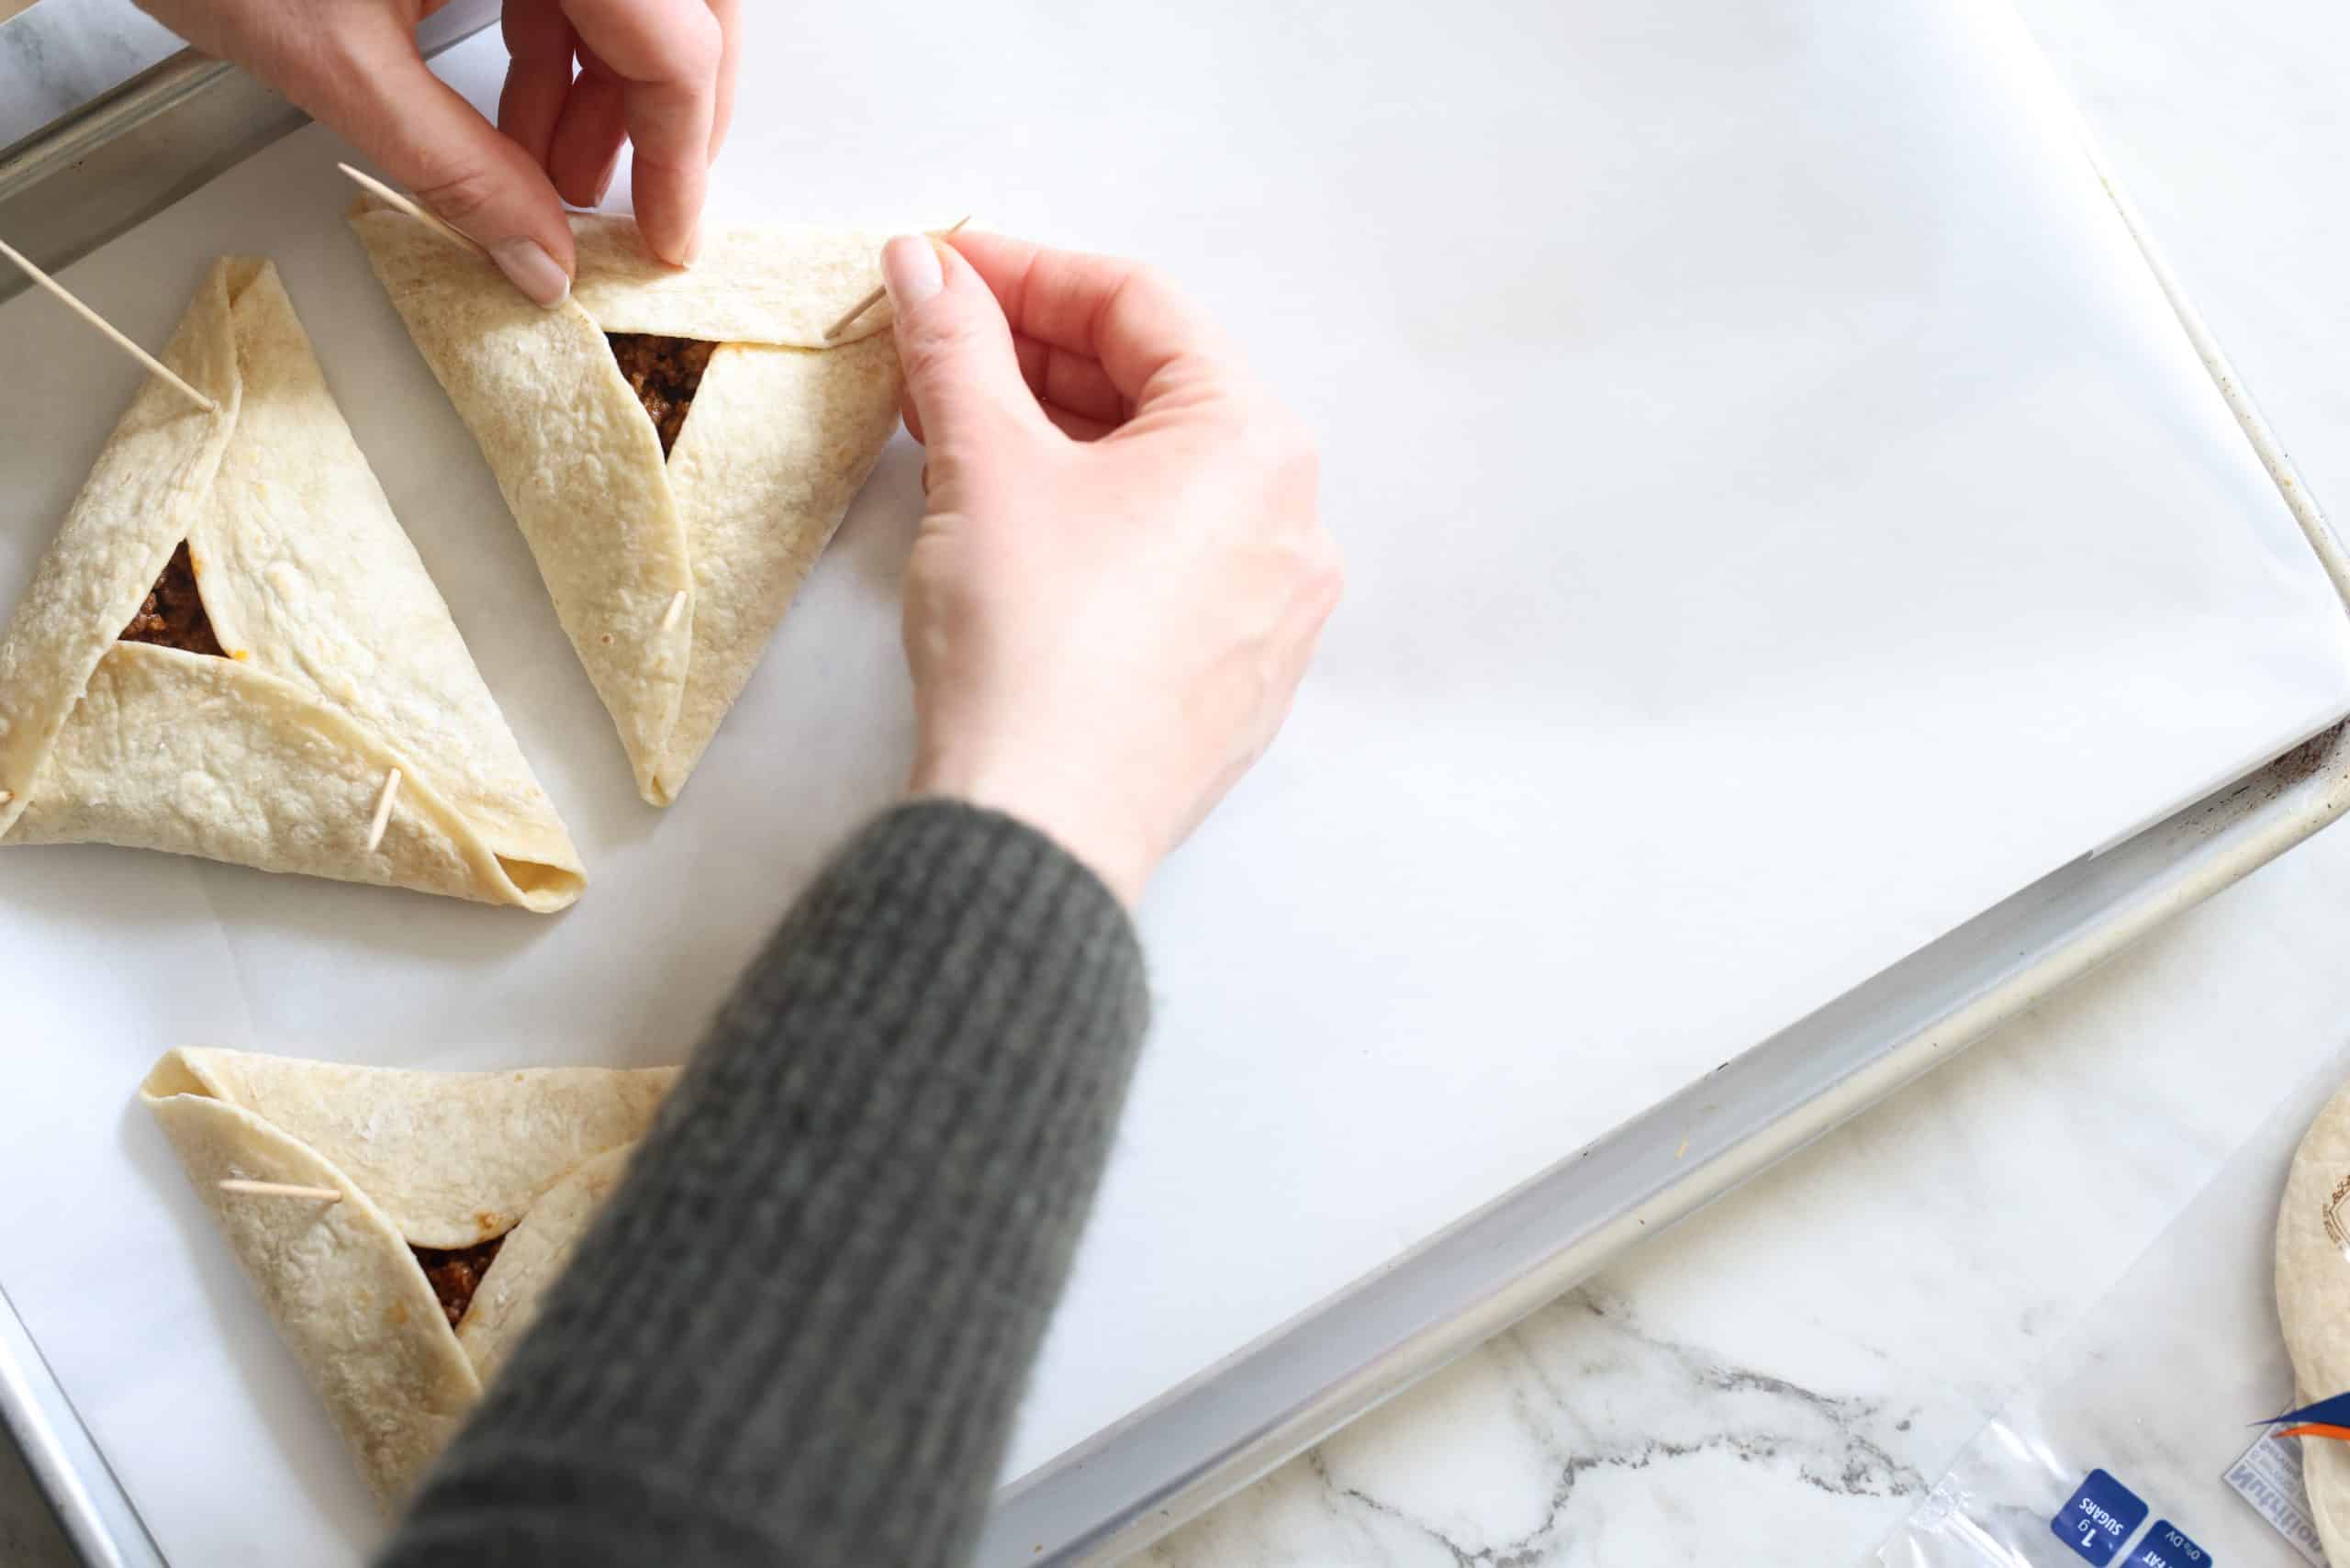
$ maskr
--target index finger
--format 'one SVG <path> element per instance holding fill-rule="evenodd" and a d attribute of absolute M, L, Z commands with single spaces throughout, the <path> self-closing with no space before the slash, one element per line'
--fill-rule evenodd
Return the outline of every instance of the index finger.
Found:
<path fill-rule="evenodd" d="M 626 126 L 633 147 L 632 186 L 639 226 L 655 252 L 674 263 L 690 260 L 705 191 L 726 42 L 720 19 L 703 0 L 565 0 L 565 9 L 580 42 L 621 85 Z"/>
<path fill-rule="evenodd" d="M 1097 361 L 1119 394 L 1134 404 L 1145 402 L 1153 379 L 1187 362 L 1228 362 L 1233 356 L 1223 336 L 1188 299 L 1146 265 L 1120 258 L 1051 249 L 1005 236 L 965 230 L 946 240 L 968 261 L 995 294 L 1015 334 Z"/>

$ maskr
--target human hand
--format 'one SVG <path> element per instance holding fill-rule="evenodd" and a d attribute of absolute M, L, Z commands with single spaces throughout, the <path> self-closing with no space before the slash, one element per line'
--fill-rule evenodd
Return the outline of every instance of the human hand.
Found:
<path fill-rule="evenodd" d="M 1310 438 L 1185 300 L 1147 270 L 1116 260 L 1046 250 L 1001 236 L 965 232 L 946 242 L 894 239 L 883 255 L 909 394 L 908 427 L 928 446 L 927 508 L 910 561 L 903 623 L 919 724 L 912 791 L 960 798 L 1023 818 L 1086 862 L 1131 906 L 1156 865 L 1203 819 L 1272 741 L 1341 588 L 1337 551 L 1316 514 L 1317 461 Z"/>
<path fill-rule="evenodd" d="M 736 72 L 740 0 L 507 0 L 502 27 L 511 59 L 495 128 L 429 71 L 413 43 L 415 27 L 444 0 L 139 0 L 144 8 L 204 52 L 235 61 L 349 140 L 441 217 L 479 242 L 520 290 L 542 305 L 558 304 L 567 292 L 576 255 L 561 202 L 594 207 L 610 183 L 624 137 L 634 144 L 632 184 L 638 222 L 655 253 L 677 265 L 693 259 L 709 166 L 728 127 Z"/>

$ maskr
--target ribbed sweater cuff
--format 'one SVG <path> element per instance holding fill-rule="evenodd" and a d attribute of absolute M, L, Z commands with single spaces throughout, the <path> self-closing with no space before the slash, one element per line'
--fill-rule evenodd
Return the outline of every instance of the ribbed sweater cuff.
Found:
<path fill-rule="evenodd" d="M 995 812 L 932 801 L 892 810 L 858 836 L 805 893 L 739 985 L 542 1316 L 430 1482 L 386 1562 L 946 1563 L 965 1549 L 982 1515 L 1020 1388 L 1062 1283 L 1109 1145 L 1147 1014 L 1142 959 L 1125 913 L 1094 876 L 1040 834 Z M 681 1553 L 678 1519 L 700 1519 Z"/>

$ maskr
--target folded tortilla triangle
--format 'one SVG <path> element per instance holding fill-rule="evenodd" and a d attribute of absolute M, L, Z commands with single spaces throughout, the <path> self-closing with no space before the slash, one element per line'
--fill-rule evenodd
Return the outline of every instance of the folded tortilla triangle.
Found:
<path fill-rule="evenodd" d="M 442 601 L 343 420 L 274 268 L 263 260 L 226 259 L 213 264 L 162 358 L 220 405 L 209 415 L 152 379 L 137 395 L 106 443 L 0 644 L 0 845 L 101 842 L 552 911 L 574 902 L 585 880 L 576 850 L 498 711 Z M 152 642 L 124 640 L 190 617 Z M 375 823 L 388 792 L 391 805 L 378 839 Z"/>
<path fill-rule="evenodd" d="M 2291 1403 L 2300 1405 L 2350 1392 L 2350 1087 L 2333 1095 L 2307 1131 L 2291 1162 L 2277 1223 L 2275 1288 L 2282 1332 L 2300 1393 Z M 2350 1565 L 2350 1442 L 2304 1437 L 2301 1443 L 2305 1488 L 2320 1538 L 2330 1562 Z"/>
<path fill-rule="evenodd" d="M 179 1049 L 163 1056 L 142 1084 L 140 1097 L 161 1124 L 286 1343 L 386 1507 L 402 1498 L 442 1449 L 525 1330 L 675 1078 L 675 1070 L 564 1069 L 482 1073 L 429 1072 L 344 1066 L 221 1050 Z M 466 1301 L 443 1297 L 426 1271 L 448 1263 L 435 1255 L 498 1243 Z M 222 1190 L 229 1179 L 335 1190 L 340 1201 Z M 461 1270 L 480 1270 L 480 1252 L 455 1259 Z"/>
<path fill-rule="evenodd" d="M 406 215 L 368 198 L 351 219 L 411 336 L 475 437 L 534 554 L 562 623 L 616 724 L 643 799 L 659 806 L 672 802 L 747 681 L 791 599 L 873 467 L 894 428 L 901 386 L 886 305 L 867 312 L 836 343 L 822 333 L 877 282 L 881 233 L 810 229 L 712 230 L 690 272 L 652 262 L 628 218 L 575 217 L 578 267 L 571 297 L 550 311 L 529 303 L 487 262 Z M 656 369 L 639 396 L 607 334 L 696 344 L 682 375 Z M 671 407 L 668 431 L 655 424 L 654 402 Z"/>

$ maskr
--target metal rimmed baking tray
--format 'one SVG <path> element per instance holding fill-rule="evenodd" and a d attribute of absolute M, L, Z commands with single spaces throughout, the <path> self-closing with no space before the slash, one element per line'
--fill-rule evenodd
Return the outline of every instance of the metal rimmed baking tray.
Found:
<path fill-rule="evenodd" d="M 1199 1378 L 1008 1494 L 989 1549 L 995 1561 L 1076 1561 L 1131 1547 L 1562 1289 L 1628 1244 L 1865 1104 L 2185 903 L 2219 887 L 2313 829 L 2339 808 L 2338 734 L 2097 857 L 2047 878 L 1729 1064 Z M 157 1558 L 28 1345 L 14 1348 L 10 1419 L 26 1425 L 78 1538 L 98 1544 L 99 1561 L 151 1562 Z M 2329 566 L 2337 564 L 2313 509 L 2295 509 Z M 2257 449 L 2266 438 L 2247 407 L 2235 400 Z"/>
<path fill-rule="evenodd" d="M 304 114 L 248 73 L 190 50 L 173 55 L 0 151 L 0 233 L 43 268 L 53 271 L 67 265 L 308 121 Z M 418 45 L 429 58 L 493 24 L 500 14 L 498 0 L 451 0 L 418 28 Z M 0 301 L 28 286 L 22 275 L 11 268 L 0 279 Z"/>

